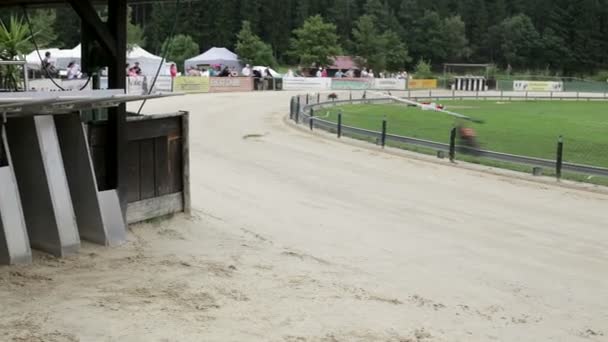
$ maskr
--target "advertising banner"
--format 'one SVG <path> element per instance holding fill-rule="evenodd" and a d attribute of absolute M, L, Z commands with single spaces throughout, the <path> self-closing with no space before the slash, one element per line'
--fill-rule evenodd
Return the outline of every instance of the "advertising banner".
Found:
<path fill-rule="evenodd" d="M 331 88 L 332 79 L 328 78 L 315 78 L 293 77 L 287 77 L 283 79 L 283 90 L 327 90 Z"/>
<path fill-rule="evenodd" d="M 535 81 L 513 81 L 513 87 L 514 91 L 536 91 L 559 92 L 564 91 L 563 82 L 536 81 Z"/>
<path fill-rule="evenodd" d="M 408 80 L 407 84 L 407 88 L 410 89 L 436 89 L 437 87 L 437 80 L 435 79 L 411 79 L 413 80 Z"/>
<path fill-rule="evenodd" d="M 175 92 L 192 93 L 206 93 L 210 91 L 210 81 L 209 77 L 191 76 L 181 76 L 175 78 L 173 88 Z"/>
<path fill-rule="evenodd" d="M 211 77 L 210 80 L 210 92 L 238 92 L 253 91 L 253 78 L 249 77 Z"/>
<path fill-rule="evenodd" d="M 140 95 L 147 94 L 148 90 L 148 86 L 146 77 L 144 76 L 131 76 L 127 77 L 127 94 L 134 95 Z"/>
<path fill-rule="evenodd" d="M 372 89 L 374 83 L 374 79 L 366 78 L 336 78 L 332 80 L 331 89 L 336 90 L 363 90 Z"/>
<path fill-rule="evenodd" d="M 406 83 L 405 79 L 375 79 L 373 83 L 373 89 L 384 90 L 405 90 L 406 88 Z"/>

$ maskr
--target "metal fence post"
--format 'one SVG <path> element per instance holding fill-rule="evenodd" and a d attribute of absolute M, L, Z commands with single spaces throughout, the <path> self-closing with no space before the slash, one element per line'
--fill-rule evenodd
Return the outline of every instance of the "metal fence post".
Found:
<path fill-rule="evenodd" d="M 382 148 L 384 148 L 386 143 L 387 124 L 386 116 L 383 119 L 382 123 L 382 127 L 381 144 Z"/>
<path fill-rule="evenodd" d="M 338 113 L 337 130 L 337 137 L 340 138 L 341 138 L 342 134 L 342 113 L 341 109 Z"/>
<path fill-rule="evenodd" d="M 449 158 L 451 162 L 454 162 L 455 158 L 455 152 L 456 132 L 456 127 L 453 127 L 451 130 L 450 134 L 449 153 Z"/>
<path fill-rule="evenodd" d="M 295 110 L 294 112 L 295 103 L 295 99 L 292 95 L 290 102 L 290 119 L 292 119 L 293 121 Z"/>
<path fill-rule="evenodd" d="M 306 97 L 306 101 L 305 102 L 307 106 L 309 103 L 309 95 L 307 92 Z"/>
<path fill-rule="evenodd" d="M 301 105 L 300 101 L 300 97 L 298 94 L 297 99 L 295 114 L 295 120 L 297 124 L 299 121 L 300 105 Z"/>
<path fill-rule="evenodd" d="M 322 94 L 318 93 L 317 94 L 317 103 L 320 103 L 320 95 Z"/>
<path fill-rule="evenodd" d="M 563 138 L 561 135 L 558 139 L 557 150 L 556 171 L 556 176 L 558 180 L 560 180 L 562 176 L 563 155 Z"/>
<path fill-rule="evenodd" d="M 349 100 L 352 101 L 352 91 L 350 91 L 349 96 Z"/>
<path fill-rule="evenodd" d="M 310 115 L 309 120 L 310 128 L 311 132 L 313 130 L 314 122 L 314 110 L 312 107 L 310 110 Z"/>

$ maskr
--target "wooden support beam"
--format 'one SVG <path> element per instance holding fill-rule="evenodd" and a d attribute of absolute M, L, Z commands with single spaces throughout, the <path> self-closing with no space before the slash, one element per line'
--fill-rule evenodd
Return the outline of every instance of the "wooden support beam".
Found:
<path fill-rule="evenodd" d="M 117 43 L 117 39 L 111 34 L 111 30 L 109 30 L 107 25 L 103 22 L 97 13 L 91 1 L 89 0 L 67 0 L 77 14 L 80 16 L 83 26 L 87 26 L 96 37 L 105 49 L 114 57 L 118 57 Z M 126 19 L 126 12 L 125 14 L 125 21 Z M 112 4 L 114 1 L 110 1 Z"/>
<path fill-rule="evenodd" d="M 128 153 L 127 130 L 127 117 L 125 104 L 122 104 L 117 107 L 109 110 L 108 122 L 107 171 L 108 186 L 117 190 L 122 211 L 125 218 L 127 209 L 128 197 Z M 115 44 L 116 54 L 109 65 L 108 72 L 108 80 L 109 88 L 116 89 L 126 89 L 126 69 L 127 37 L 127 0 L 108 0 L 108 26 L 110 34 L 115 38 Z"/>

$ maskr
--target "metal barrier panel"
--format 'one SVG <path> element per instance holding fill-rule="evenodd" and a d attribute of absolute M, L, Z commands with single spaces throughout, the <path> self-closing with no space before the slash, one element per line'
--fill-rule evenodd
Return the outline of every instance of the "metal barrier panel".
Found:
<path fill-rule="evenodd" d="M 102 201 L 96 180 L 84 128 L 77 113 L 65 115 L 59 115 L 54 117 L 57 130 L 67 178 L 70 190 L 79 231 L 81 237 L 92 242 L 107 246 L 120 244 L 126 241 L 126 228 L 121 214 L 119 219 L 102 213 L 120 212 L 119 203 L 114 203 L 110 200 Z M 106 208 L 114 205 L 118 206 L 115 208 Z"/>
<path fill-rule="evenodd" d="M 77 251 L 80 245 L 80 241 L 66 175 L 54 121 L 52 116 L 12 118 L 7 121 L 7 139 L 12 158 L 31 246 L 47 252 L 57 256 L 63 256 Z"/>
<path fill-rule="evenodd" d="M 0 128 L 0 233 L 0 264 L 6 264 L 29 263 L 31 260 L 31 251 L 19 193 L 12 167 L 12 163 L 6 139 L 4 127 Z"/>

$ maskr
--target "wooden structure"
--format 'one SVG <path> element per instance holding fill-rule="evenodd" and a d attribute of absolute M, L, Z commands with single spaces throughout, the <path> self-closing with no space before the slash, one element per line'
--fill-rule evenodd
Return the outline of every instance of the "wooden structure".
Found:
<path fill-rule="evenodd" d="M 189 117 L 187 111 L 178 113 L 146 116 L 131 116 L 127 118 L 128 142 L 128 192 L 127 199 L 128 203 L 127 218 L 127 223 L 133 223 L 177 212 L 190 211 L 189 178 L 189 164 L 188 123 Z M 107 122 L 90 122 L 88 132 L 92 155 L 95 165 L 98 184 L 104 184 L 108 181 L 105 174 L 104 157 L 106 153 Z"/>
<path fill-rule="evenodd" d="M 108 91 L 10 93 L 0 96 L 0 186 L 3 190 L 0 196 L 0 263 L 28 262 L 31 258 L 30 246 L 60 256 L 76 252 L 80 245 L 80 238 L 104 245 L 116 245 L 126 240 L 125 224 L 130 201 L 133 214 L 127 219 L 131 222 L 189 209 L 189 193 L 187 189 L 187 113 L 159 117 L 127 118 L 126 102 L 161 97 L 165 95 L 139 96 L 125 95 L 126 83 L 126 48 L 127 0 L 2 0 L 0 10 L 5 6 L 49 6 L 69 4 L 81 19 L 82 62 L 84 71 L 91 75 L 103 67 L 108 67 Z M 94 123 L 87 132 L 80 119 L 79 110 L 107 107 L 108 119 L 98 128 Z M 108 20 L 104 22 L 97 13 L 94 5 L 107 5 Z M 90 148 L 88 139 L 92 133 L 94 138 Z"/>

